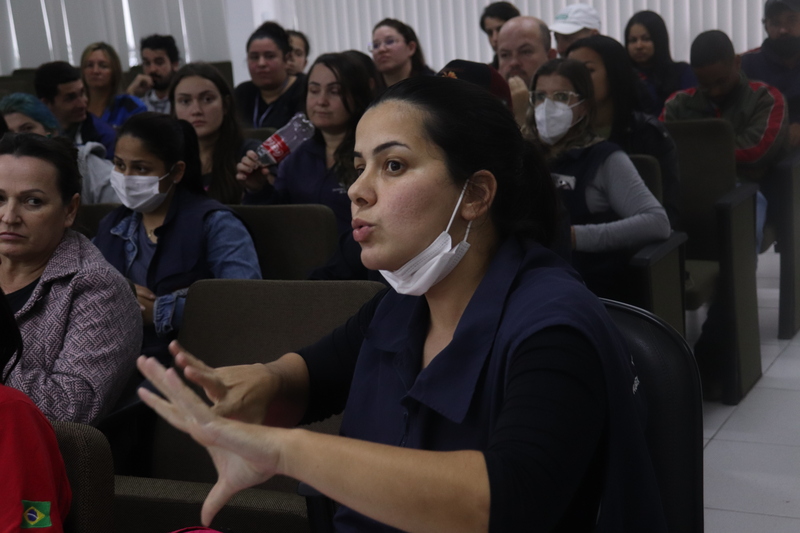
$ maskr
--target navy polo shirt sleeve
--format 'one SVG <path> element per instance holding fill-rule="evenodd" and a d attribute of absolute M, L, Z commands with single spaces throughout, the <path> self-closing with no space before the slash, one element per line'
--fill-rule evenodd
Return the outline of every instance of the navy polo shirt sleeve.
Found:
<path fill-rule="evenodd" d="M 606 424 L 607 402 L 603 371 L 599 356 L 591 343 L 574 329 L 564 326 L 543 329 L 523 343 L 511 360 L 504 403 L 488 447 L 484 453 L 489 477 L 491 498 L 490 517 L 490 531 L 516 531 L 523 523 L 538 531 L 588 531 L 593 529 L 602 487 L 603 449 L 599 445 Z"/>
<path fill-rule="evenodd" d="M 303 424 L 321 420 L 343 411 L 347 400 L 359 352 L 367 330 L 379 303 L 388 292 L 388 288 L 378 293 L 344 324 L 316 343 L 298 351 L 305 361 L 309 372 L 309 405 L 302 421 Z"/>

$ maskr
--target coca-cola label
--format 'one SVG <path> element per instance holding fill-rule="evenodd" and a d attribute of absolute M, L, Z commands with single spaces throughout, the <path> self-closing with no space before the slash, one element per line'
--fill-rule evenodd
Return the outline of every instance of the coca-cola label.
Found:
<path fill-rule="evenodd" d="M 262 145 L 270 154 L 274 159 L 276 163 L 280 162 L 284 158 L 290 153 L 290 149 L 281 136 L 277 135 L 271 135 Z"/>

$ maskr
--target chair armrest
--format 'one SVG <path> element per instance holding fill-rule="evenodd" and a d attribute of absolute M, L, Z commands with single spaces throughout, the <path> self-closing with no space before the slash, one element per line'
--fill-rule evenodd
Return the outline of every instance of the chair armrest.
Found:
<path fill-rule="evenodd" d="M 715 202 L 715 209 L 731 209 L 746 201 L 749 197 L 754 196 L 758 190 L 758 185 L 754 183 L 744 183 L 736 187 L 724 195 Z"/>
<path fill-rule="evenodd" d="M 688 238 L 687 234 L 682 232 L 673 232 L 668 239 L 647 245 L 640 249 L 630 260 L 630 265 L 637 268 L 652 265 L 686 242 Z"/>

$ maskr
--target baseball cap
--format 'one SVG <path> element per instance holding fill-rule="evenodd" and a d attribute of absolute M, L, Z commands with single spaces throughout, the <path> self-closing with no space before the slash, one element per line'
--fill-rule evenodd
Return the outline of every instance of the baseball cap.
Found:
<path fill-rule="evenodd" d="M 556 15 L 553 23 L 550 27 L 550 31 L 564 35 L 570 35 L 584 29 L 592 29 L 600 31 L 601 27 L 601 21 L 598 12 L 591 6 L 584 4 L 572 4 L 567 6 Z"/>
<path fill-rule="evenodd" d="M 787 8 L 793 11 L 800 11 L 800 0 L 767 0 L 764 12 L 766 17 L 770 16 L 773 11 L 779 7 Z"/>
<path fill-rule="evenodd" d="M 456 59 L 451 61 L 439 71 L 438 76 L 460 79 L 473 83 L 482 87 L 499 99 L 511 110 L 511 96 L 509 87 L 507 82 L 499 72 L 489 65 L 469 61 Z"/>

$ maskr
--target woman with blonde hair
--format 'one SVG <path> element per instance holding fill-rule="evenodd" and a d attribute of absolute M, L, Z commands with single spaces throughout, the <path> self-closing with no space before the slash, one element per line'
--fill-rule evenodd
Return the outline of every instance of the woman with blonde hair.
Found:
<path fill-rule="evenodd" d="M 97 42 L 89 45 L 82 53 L 80 65 L 82 79 L 89 99 L 88 106 L 89 111 L 113 127 L 118 128 L 132 115 L 146 111 L 146 106 L 141 100 L 120 90 L 120 84 L 122 76 L 122 69 L 119 57 L 113 47 L 103 42 Z"/>

